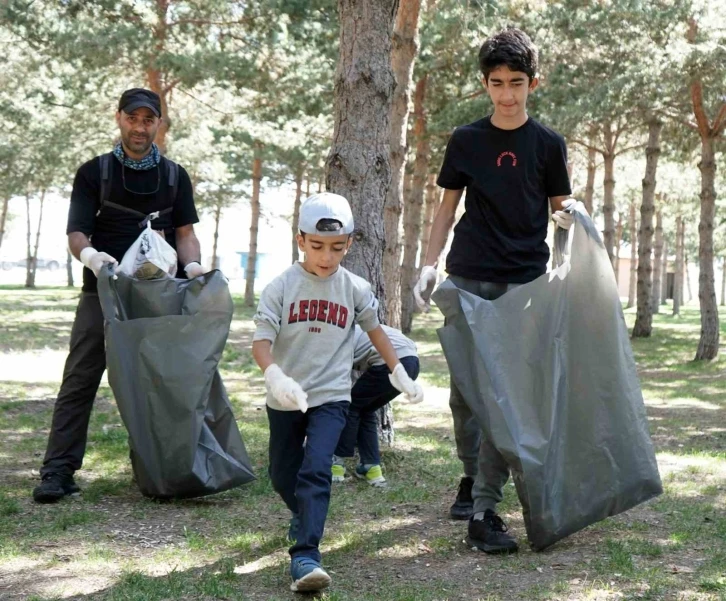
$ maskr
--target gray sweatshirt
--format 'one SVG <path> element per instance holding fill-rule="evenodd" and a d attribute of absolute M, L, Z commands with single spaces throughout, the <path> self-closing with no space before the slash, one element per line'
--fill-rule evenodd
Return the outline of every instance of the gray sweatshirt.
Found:
<path fill-rule="evenodd" d="M 286 375 L 296 380 L 307 394 L 308 406 L 314 407 L 330 402 L 350 401 L 351 379 L 354 345 L 354 326 L 357 322 L 366 333 L 379 325 L 377 313 L 378 303 L 366 281 L 340 266 L 333 275 L 323 278 L 307 272 L 297 263 L 287 269 L 267 285 L 261 295 L 255 318 L 256 329 L 253 340 L 271 340 L 273 359 Z M 273 409 L 284 410 L 268 391 L 267 404 Z"/>
<path fill-rule="evenodd" d="M 385 365 L 385 361 L 373 345 L 368 336 L 360 327 L 356 325 L 355 330 L 355 338 L 353 364 L 353 369 L 359 372 L 365 372 L 369 367 L 374 366 Z M 382 324 L 382 328 L 389 338 L 398 358 L 413 356 L 417 356 L 417 349 L 415 343 L 404 335 L 400 330 Z"/>

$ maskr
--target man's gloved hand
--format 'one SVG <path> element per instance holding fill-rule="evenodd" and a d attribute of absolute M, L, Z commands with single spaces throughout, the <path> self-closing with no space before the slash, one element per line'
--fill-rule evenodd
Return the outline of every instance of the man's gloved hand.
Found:
<path fill-rule="evenodd" d="M 389 377 L 391 383 L 394 387 L 405 395 L 409 403 L 414 404 L 422 402 L 424 397 L 422 388 L 419 384 L 410 378 L 402 364 L 399 363 Z"/>
<path fill-rule="evenodd" d="M 275 399 L 286 409 L 293 410 L 299 410 L 304 413 L 308 410 L 307 395 L 297 382 L 285 374 L 278 365 L 273 363 L 267 367 L 264 373 L 266 386 Z"/>
<path fill-rule="evenodd" d="M 193 279 L 205 273 L 203 268 L 199 262 L 194 261 L 187 264 L 184 268 L 186 274 L 188 279 Z"/>
<path fill-rule="evenodd" d="M 98 277 L 100 271 L 105 264 L 111 264 L 118 268 L 118 261 L 107 253 L 98 251 L 91 247 L 87 247 L 82 249 L 79 255 L 80 261 Z M 117 279 L 117 275 L 113 275 L 114 279 Z"/>
<path fill-rule="evenodd" d="M 554 212 L 552 215 L 552 219 L 556 224 L 559 227 L 568 231 L 574 222 L 574 215 L 568 209 L 573 208 L 577 201 L 573 199 L 568 199 L 562 202 L 562 209 Z"/>
<path fill-rule="evenodd" d="M 437 272 L 435 267 L 426 265 L 422 268 L 419 280 L 414 287 L 413 292 L 416 304 L 419 310 L 427 313 L 430 309 L 430 297 L 437 280 Z"/>

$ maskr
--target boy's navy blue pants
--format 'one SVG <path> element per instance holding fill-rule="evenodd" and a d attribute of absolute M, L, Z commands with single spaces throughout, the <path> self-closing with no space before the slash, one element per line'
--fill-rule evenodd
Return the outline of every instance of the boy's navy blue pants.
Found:
<path fill-rule="evenodd" d="M 357 445 L 361 464 L 376 465 L 381 464 L 378 436 L 376 411 L 401 394 L 391 383 L 389 377 L 391 372 L 386 365 L 369 367 L 353 385 L 351 393 L 352 400 L 346 424 L 334 453 L 339 457 L 353 457 L 356 444 Z M 419 373 L 419 359 L 415 356 L 409 356 L 399 359 L 410 378 L 416 380 Z"/>
<path fill-rule="evenodd" d="M 280 411 L 267 407 L 270 429 L 269 454 L 269 472 L 273 487 L 280 495 L 292 513 L 299 514 L 300 526 L 296 543 L 289 550 L 291 557 L 308 557 L 320 562 L 319 544 L 323 535 L 330 499 L 332 475 L 331 471 L 333 454 L 346 421 L 349 402 L 332 402 L 308 409 L 306 413 L 298 411 Z"/>

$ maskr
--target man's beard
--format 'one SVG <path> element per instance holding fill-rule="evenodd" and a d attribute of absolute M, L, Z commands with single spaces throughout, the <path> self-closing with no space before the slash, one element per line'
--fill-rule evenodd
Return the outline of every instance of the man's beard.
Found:
<path fill-rule="evenodd" d="M 138 154 L 147 154 L 153 143 L 153 138 L 147 137 L 142 141 L 134 141 L 132 138 L 131 133 L 123 138 L 124 145 L 130 150 Z"/>

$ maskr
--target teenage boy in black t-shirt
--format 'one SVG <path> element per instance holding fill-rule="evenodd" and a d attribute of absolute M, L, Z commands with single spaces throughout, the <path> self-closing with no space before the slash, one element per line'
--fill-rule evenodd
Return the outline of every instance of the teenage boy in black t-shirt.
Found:
<path fill-rule="evenodd" d="M 105 355 L 103 318 L 96 289 L 98 275 L 105 264 L 116 265 L 141 232 L 140 221 L 158 211 L 151 224 L 176 250 L 181 264 L 190 279 L 204 273 L 200 263 L 200 247 L 193 228 L 198 219 L 194 203 L 190 178 L 182 166 L 177 168 L 161 155 L 153 142 L 162 120 L 160 97 L 152 91 L 136 88 L 123 93 L 115 116 L 121 135 L 111 156 L 107 156 L 108 178 L 102 177 L 102 157 L 96 157 L 79 168 L 73 184 L 67 229 L 70 252 L 84 264 L 82 292 L 71 333 L 70 350 L 65 366 L 62 384 L 55 405 L 46 453 L 41 470 L 41 483 L 32 491 L 35 502 L 50 503 L 80 491 L 72 476 L 81 466 L 85 450 L 88 426 L 93 403 L 105 368 Z M 101 203 L 102 179 L 106 181 L 104 199 Z"/>
<path fill-rule="evenodd" d="M 457 206 L 466 188 L 465 212 L 456 226 L 445 266 L 450 280 L 460 288 L 489 300 L 495 299 L 514 287 L 532 281 L 544 273 L 550 252 L 545 241 L 548 222 L 548 200 L 558 227 L 568 229 L 572 222 L 572 215 L 564 211 L 572 201 L 567 199 L 571 192 L 567 168 L 567 153 L 564 137 L 527 116 L 526 98 L 537 86 L 537 50 L 528 36 L 518 29 L 509 28 L 486 40 L 479 51 L 482 82 L 494 105 L 494 114 L 455 130 L 449 141 L 437 184 L 445 189 L 443 200 L 434 220 L 424 267 L 414 292 L 418 306 L 426 311 L 430 292 L 436 280 L 436 264 L 454 220 Z M 469 544 L 487 552 L 517 551 L 517 543 L 507 532 L 507 527 L 494 510 L 502 497 L 502 489 L 509 476 L 508 465 L 480 428 L 457 388 L 452 381 L 450 398 L 458 455 L 464 465 L 464 474 L 450 516 L 455 519 L 469 519 Z"/>

